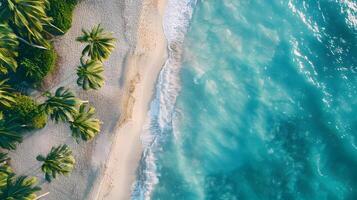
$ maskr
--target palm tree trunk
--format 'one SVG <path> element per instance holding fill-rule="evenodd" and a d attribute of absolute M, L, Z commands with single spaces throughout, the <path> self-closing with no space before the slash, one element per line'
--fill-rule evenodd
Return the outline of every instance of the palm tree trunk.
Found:
<path fill-rule="evenodd" d="M 38 200 L 42 198 L 43 197 L 47 196 L 50 192 L 46 192 L 48 193 L 45 193 L 41 195 L 34 199 L 34 200 Z"/>
<path fill-rule="evenodd" d="M 41 49 L 48 50 L 47 48 L 42 46 L 33 44 L 22 38 L 18 36 L 17 37 L 18 39 L 23 42 L 33 47 Z"/>
<path fill-rule="evenodd" d="M 48 25 L 57 30 L 63 34 L 66 33 L 59 28 L 51 23 L 49 23 L 44 25 Z"/>

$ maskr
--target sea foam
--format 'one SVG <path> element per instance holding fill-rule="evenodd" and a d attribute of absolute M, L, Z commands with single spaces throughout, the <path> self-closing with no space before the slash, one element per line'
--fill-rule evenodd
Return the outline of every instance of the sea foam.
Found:
<path fill-rule="evenodd" d="M 141 137 L 144 149 L 137 174 L 137 179 L 133 186 L 131 198 L 134 199 L 145 200 L 150 198 L 155 186 L 158 182 L 158 178 L 155 153 L 160 152 L 162 142 L 165 140 L 165 135 L 170 134 L 172 129 L 172 121 L 174 113 L 175 103 L 180 90 L 179 77 L 181 62 L 182 48 L 185 37 L 192 15 L 194 6 L 196 5 L 197 0 L 168 0 L 167 7 L 165 13 L 163 25 L 165 36 L 168 42 L 168 58 L 164 66 L 159 75 L 157 82 L 155 95 L 151 103 L 146 122 L 143 128 L 142 137 Z"/>

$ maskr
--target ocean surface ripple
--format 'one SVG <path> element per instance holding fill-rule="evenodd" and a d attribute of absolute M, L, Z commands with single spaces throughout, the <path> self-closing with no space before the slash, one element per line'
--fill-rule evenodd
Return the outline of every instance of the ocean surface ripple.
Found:
<path fill-rule="evenodd" d="M 357 199 L 357 14 L 357 2 L 353 0 L 216 0 L 201 0 L 197 2 L 186 0 L 170 0 L 165 18 L 165 33 L 169 42 L 170 56 L 160 75 L 142 138 L 145 149 L 138 172 L 138 178 L 134 187 L 132 199 L 178 200 L 252 200 L 256 199 L 291 200 L 353 200 Z"/>

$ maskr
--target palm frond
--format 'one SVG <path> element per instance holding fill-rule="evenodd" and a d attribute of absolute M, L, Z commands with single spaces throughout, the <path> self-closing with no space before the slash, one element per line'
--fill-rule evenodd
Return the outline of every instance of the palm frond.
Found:
<path fill-rule="evenodd" d="M 0 81 L 0 107 L 9 107 L 14 103 L 15 103 L 14 95 L 10 92 L 13 90 L 7 83 L 6 85 L 7 79 L 4 80 Z"/>
<path fill-rule="evenodd" d="M 79 142 L 79 139 L 86 141 L 92 140 L 95 136 L 99 134 L 101 126 L 101 123 L 99 119 L 93 118 L 93 116 L 95 113 L 95 108 L 87 104 L 82 104 L 79 109 L 77 113 L 74 116 L 74 117 L 73 121 L 70 121 L 70 128 L 72 132 L 72 136 Z"/>
<path fill-rule="evenodd" d="M 11 29 L 7 24 L 0 24 L 0 73 L 4 74 L 8 74 L 9 70 L 14 71 L 17 69 L 18 65 L 15 59 L 18 55 L 17 51 L 19 43 L 16 36 Z"/>
<path fill-rule="evenodd" d="M 30 43 L 35 43 L 43 45 L 49 48 L 49 44 L 43 36 L 44 29 L 44 25 L 50 24 L 53 18 L 48 17 L 46 13 L 46 7 L 48 4 L 48 0 L 0 0 L 2 9 L 0 12 L 0 19 L 4 19 L 10 23 L 13 23 L 19 30 L 21 36 L 27 37 Z"/>
<path fill-rule="evenodd" d="M 6 178 L 6 184 L 1 187 L 0 190 L 0 199 L 5 200 L 36 200 L 37 198 L 36 192 L 41 190 L 41 188 L 37 186 L 37 179 L 34 177 L 30 177 L 24 176 L 16 177 L 13 173 Z"/>
<path fill-rule="evenodd" d="M 42 171 L 45 173 L 45 177 L 48 182 L 49 182 L 53 181 L 51 180 L 57 177 L 57 174 L 66 175 L 67 175 L 72 172 L 73 168 L 74 168 L 75 160 L 72 154 L 72 152 L 67 145 L 61 145 L 57 147 L 52 147 L 52 148 L 49 154 L 45 157 L 41 155 L 37 156 L 37 160 L 43 163 L 41 167 Z"/>
<path fill-rule="evenodd" d="M 15 119 L 9 119 L 5 121 L 4 119 L 0 120 L 0 147 L 5 149 L 12 150 L 16 149 L 16 147 L 17 143 L 21 143 L 22 141 L 22 136 L 21 131 L 23 127 L 23 126 L 17 123 Z"/>
<path fill-rule="evenodd" d="M 10 175 L 13 174 L 13 170 L 9 166 L 7 162 L 9 159 L 6 153 L 0 153 L 0 189 L 7 185 L 7 181 Z"/>
<path fill-rule="evenodd" d="M 108 59 L 108 58 L 115 47 L 115 38 L 112 37 L 112 33 L 108 32 L 105 32 L 101 26 L 100 24 L 94 27 L 93 27 L 91 31 L 86 30 L 82 29 L 82 36 L 78 37 L 77 40 L 78 41 L 82 43 L 86 43 L 87 45 L 82 52 L 83 57 L 84 56 L 88 56 L 93 60 L 97 60 L 102 61 Z"/>
<path fill-rule="evenodd" d="M 73 119 L 73 114 L 75 114 L 77 108 L 81 101 L 77 98 L 75 96 L 69 89 L 65 89 L 64 87 L 59 87 L 56 91 L 54 95 L 53 96 L 50 92 L 46 92 L 44 95 L 48 98 L 47 99 L 44 103 L 40 105 L 40 109 L 50 116 L 51 119 L 57 121 L 55 122 L 64 121 L 68 121 Z"/>
<path fill-rule="evenodd" d="M 87 60 L 85 63 L 81 61 L 81 65 L 78 67 L 77 72 L 78 77 L 77 82 L 77 84 L 83 88 L 84 90 L 93 89 L 97 89 L 101 88 L 104 84 L 104 78 L 103 76 L 104 68 L 102 63 L 96 60 Z"/>

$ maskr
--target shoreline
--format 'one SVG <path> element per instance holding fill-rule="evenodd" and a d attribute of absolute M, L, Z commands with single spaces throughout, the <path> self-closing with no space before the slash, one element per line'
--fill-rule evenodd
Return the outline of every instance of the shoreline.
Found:
<path fill-rule="evenodd" d="M 143 150 L 140 138 L 151 100 L 154 93 L 156 80 L 167 58 L 167 43 L 163 29 L 163 17 L 166 4 L 166 0 L 143 0 L 137 32 L 137 43 L 134 50 L 128 54 L 126 58 L 124 95 L 123 103 L 121 107 L 122 114 L 119 121 L 116 135 L 111 148 L 109 158 L 106 164 L 105 173 L 101 181 L 96 195 L 94 199 L 129 199 L 131 195 L 132 187 L 135 181 L 137 170 Z"/>
<path fill-rule="evenodd" d="M 44 192 L 49 192 L 45 199 L 50 200 L 76 200 L 129 199 L 142 152 L 140 135 L 143 125 L 155 87 L 157 77 L 166 59 L 167 44 L 163 31 L 163 16 L 166 0 L 144 0 L 140 1 L 122 0 L 108 0 L 104 1 L 90 0 L 82 0 L 76 7 L 73 14 L 73 21 L 71 29 L 63 36 L 54 39 L 54 45 L 58 53 L 57 73 L 47 77 L 46 83 L 52 92 L 61 86 L 69 88 L 81 99 L 88 100 L 96 109 L 96 117 L 103 121 L 101 133 L 93 141 L 77 143 L 71 136 L 70 130 L 67 124 L 61 123 L 57 124 L 50 121 L 45 128 L 29 134 L 17 148 L 16 152 L 9 152 L 14 170 L 19 174 L 37 177 L 40 182 Z M 81 35 L 81 28 L 89 29 L 100 22 L 106 31 L 113 32 L 118 41 L 115 49 L 109 59 L 104 63 L 106 84 L 100 90 L 86 92 L 77 86 L 75 73 L 81 56 L 83 45 L 75 41 L 76 36 Z M 35 159 L 38 154 L 46 154 L 53 146 L 67 144 L 73 151 L 76 162 L 75 168 L 70 176 L 59 178 L 50 185 L 44 181 L 39 162 Z"/>
<path fill-rule="evenodd" d="M 19 146 L 15 152 L 9 152 L 14 170 L 19 174 L 33 176 L 39 179 L 43 192 L 49 192 L 45 199 L 50 200 L 58 200 L 129 199 L 131 190 L 131 186 L 136 176 L 136 171 L 142 151 L 140 138 L 141 128 L 149 106 L 154 89 L 157 77 L 166 58 L 166 39 L 163 33 L 162 20 L 165 4 L 164 0 L 144 0 L 140 1 L 122 0 L 108 0 L 104 1 L 90 0 L 82 0 L 74 10 L 72 27 L 65 35 L 54 39 L 54 45 L 59 55 L 56 72 L 47 78 L 46 84 L 52 92 L 62 85 L 69 88 L 81 99 L 88 100 L 96 109 L 96 117 L 103 121 L 101 133 L 93 141 L 77 143 L 71 136 L 70 130 L 67 124 L 61 123 L 57 124 L 50 121 L 45 128 L 29 134 Z M 76 72 L 83 45 L 75 41 L 76 37 L 80 35 L 82 28 L 89 29 L 100 22 L 106 31 L 113 32 L 118 41 L 115 49 L 109 59 L 104 62 L 106 83 L 99 91 L 83 91 L 76 83 Z M 70 176 L 58 178 L 49 185 L 44 180 L 43 174 L 40 169 L 40 163 L 35 159 L 38 154 L 45 154 L 53 147 L 61 144 L 67 144 L 73 151 L 76 161 L 75 169 Z M 121 168 L 118 170 L 118 162 Z"/>

